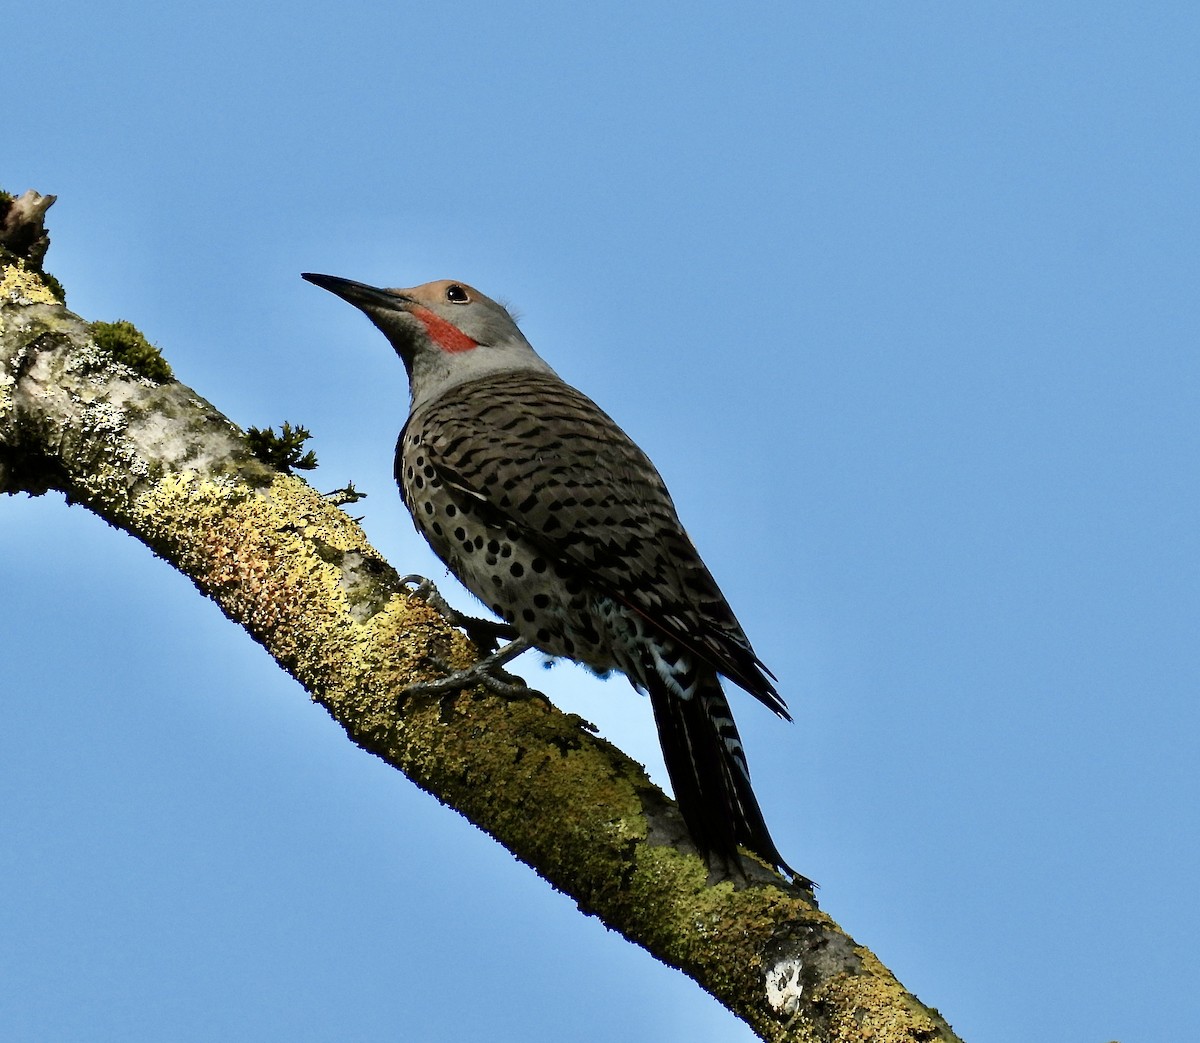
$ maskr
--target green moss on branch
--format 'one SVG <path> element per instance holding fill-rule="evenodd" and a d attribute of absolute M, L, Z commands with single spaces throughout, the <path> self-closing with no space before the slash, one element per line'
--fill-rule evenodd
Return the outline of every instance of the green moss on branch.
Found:
<path fill-rule="evenodd" d="M 93 338 L 100 349 L 139 374 L 160 385 L 173 379 L 173 372 L 159 350 L 128 320 L 118 320 L 114 322 L 94 322 L 90 324 Z"/>

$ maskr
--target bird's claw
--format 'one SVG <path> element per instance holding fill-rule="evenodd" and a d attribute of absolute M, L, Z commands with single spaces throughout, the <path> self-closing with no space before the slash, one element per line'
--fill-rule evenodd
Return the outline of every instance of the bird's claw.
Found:
<path fill-rule="evenodd" d="M 523 680 L 500 670 L 502 666 L 531 647 L 526 639 L 518 637 L 468 668 L 451 673 L 435 681 L 420 682 L 410 686 L 400 693 L 400 701 L 412 695 L 432 695 L 458 691 L 477 685 L 502 696 L 510 698 L 528 696 L 531 691 Z M 435 664 L 444 669 L 446 665 L 435 660 Z"/>
<path fill-rule="evenodd" d="M 412 586 L 412 594 L 423 600 L 438 612 L 452 625 L 463 630 L 475 646 L 485 653 L 493 653 L 501 649 L 501 640 L 514 641 L 518 636 L 516 630 L 509 624 L 465 615 L 448 604 L 430 579 L 416 574 L 411 574 L 402 578 L 401 583 L 405 586 Z"/>

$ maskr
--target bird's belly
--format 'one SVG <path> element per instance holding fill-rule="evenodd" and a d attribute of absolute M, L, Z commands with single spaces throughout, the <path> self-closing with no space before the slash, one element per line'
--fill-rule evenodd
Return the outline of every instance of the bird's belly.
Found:
<path fill-rule="evenodd" d="M 447 492 L 444 486 L 426 488 L 412 500 L 412 509 L 417 526 L 434 551 L 456 577 L 489 608 L 514 626 L 518 633 L 547 654 L 576 660 L 599 672 L 625 668 L 614 653 L 614 638 L 621 628 L 614 615 L 618 612 L 613 602 L 590 587 L 577 569 L 554 559 L 526 539 L 517 529 L 498 527 L 487 522 L 471 502 Z"/>

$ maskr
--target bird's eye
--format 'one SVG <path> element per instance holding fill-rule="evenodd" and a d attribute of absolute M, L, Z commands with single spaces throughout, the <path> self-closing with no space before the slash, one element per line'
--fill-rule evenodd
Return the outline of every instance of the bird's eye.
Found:
<path fill-rule="evenodd" d="M 449 302 L 460 304 L 468 303 L 469 297 L 465 289 L 461 286 L 457 284 L 450 284 L 446 290 L 446 297 Z"/>

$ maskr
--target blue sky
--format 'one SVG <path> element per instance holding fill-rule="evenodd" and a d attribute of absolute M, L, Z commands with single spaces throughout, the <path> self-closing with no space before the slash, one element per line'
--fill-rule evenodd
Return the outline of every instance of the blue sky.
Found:
<path fill-rule="evenodd" d="M 7 115 L 0 186 L 57 193 L 48 263 L 86 319 L 130 318 L 165 350 L 178 376 L 244 426 L 302 422 L 315 433 L 317 488 L 357 484 L 368 535 L 398 568 L 440 576 L 391 487 L 391 451 L 408 402 L 402 367 L 360 314 L 298 279 L 308 269 L 395 286 L 458 277 L 516 305 L 526 334 L 558 371 L 609 410 L 658 462 L 691 533 L 796 713 L 793 727 L 735 696 L 757 790 L 784 856 L 822 884 L 822 905 L 970 1040 L 1171 1040 L 1190 1035 L 1200 853 L 1198 812 L 1198 276 L 1196 6 L 1181 4 L 690 4 L 136 4 L 43 2 L 0 68 Z M 750 1032 L 691 984 L 578 912 L 495 844 L 359 749 L 240 631 L 134 540 L 53 496 L 0 501 L 0 631 L 4 644 L 5 725 L 0 734 L 0 1036 L 44 1040 L 750 1040 Z M 618 678 L 603 684 L 564 664 L 544 674 L 534 658 L 530 677 L 664 778 L 647 703 Z"/>

